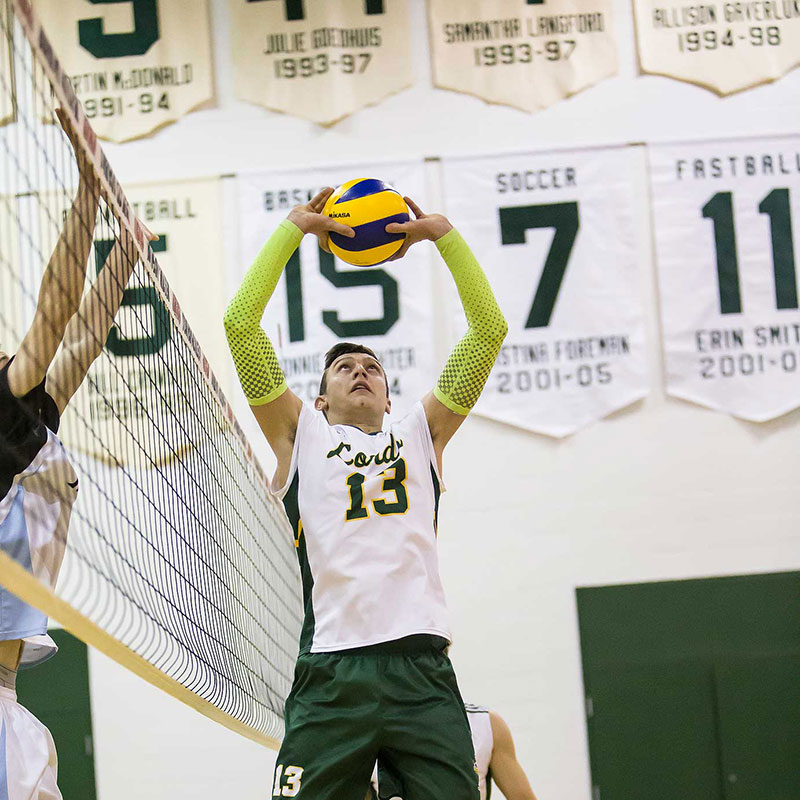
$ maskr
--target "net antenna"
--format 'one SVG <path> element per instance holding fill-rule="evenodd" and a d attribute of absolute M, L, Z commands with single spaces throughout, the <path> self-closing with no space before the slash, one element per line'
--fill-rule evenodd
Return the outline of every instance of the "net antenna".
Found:
<path fill-rule="evenodd" d="M 53 541 L 34 555 L 51 561 L 47 581 L 0 549 L 0 584 L 130 670 L 229 728 L 270 747 L 279 747 L 284 699 L 290 690 L 302 618 L 301 591 L 292 535 L 281 505 L 269 494 L 269 484 L 148 243 L 148 232 L 134 215 L 29 0 L 0 0 L 0 350 L 12 354 L 37 315 L 48 313 L 39 301 L 45 281 L 58 280 L 61 297 L 76 293 L 81 305 L 68 324 L 61 347 L 47 372 L 47 393 L 64 396 L 80 384 L 62 416 L 59 432 L 81 485 L 69 519 L 56 521 Z"/>

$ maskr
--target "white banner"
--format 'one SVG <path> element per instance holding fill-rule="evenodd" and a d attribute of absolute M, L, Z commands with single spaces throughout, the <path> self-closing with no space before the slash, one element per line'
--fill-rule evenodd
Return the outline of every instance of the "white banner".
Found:
<path fill-rule="evenodd" d="M 634 0 L 639 59 L 642 72 L 663 75 L 703 86 L 724 95 L 778 79 L 800 63 L 800 3 L 796 0 L 756 0 L 692 5 L 666 4 L 661 0 Z"/>
<path fill-rule="evenodd" d="M 413 78 L 411 60 L 408 0 L 283 0 L 267 2 L 263 0 L 230 0 L 236 95 L 243 100 L 323 124 L 329 124 L 411 85 Z"/>
<path fill-rule="evenodd" d="M 493 0 L 428 0 L 431 34 L 434 82 L 437 87 L 473 94 L 489 102 L 501 103 L 532 112 L 547 107 L 617 73 L 618 66 L 616 34 L 612 18 L 611 0 Z"/>
<path fill-rule="evenodd" d="M 267 309 L 262 324 L 276 349 L 291 389 L 308 403 L 317 396 L 326 351 L 338 341 L 345 340 L 366 344 L 378 353 L 389 378 L 393 417 L 400 416 L 433 387 L 437 377 L 433 343 L 433 305 L 430 249 L 423 244 L 415 245 L 403 259 L 374 268 L 351 267 L 318 249 L 316 236 L 306 236 L 287 266 Z M 322 186 L 335 186 L 355 177 L 382 178 L 425 207 L 425 179 L 423 162 L 403 162 L 305 170 L 267 172 L 238 176 L 239 217 L 241 221 L 240 272 L 234 276 L 236 287 L 262 245 L 293 206 L 307 202 Z"/>
<path fill-rule="evenodd" d="M 134 0 L 35 0 L 35 6 L 64 70 L 68 76 L 98 137 L 120 142 L 144 136 L 211 100 L 214 92 L 208 0 Z"/>
<path fill-rule="evenodd" d="M 800 138 L 727 141 L 649 147 L 661 309 L 668 392 L 672 395 L 754 421 L 770 420 L 800 405 L 800 321 L 795 242 L 800 241 Z"/>
<path fill-rule="evenodd" d="M 476 411 L 488 417 L 559 438 L 647 395 L 645 339 L 635 236 L 641 204 L 635 196 L 635 151 L 620 148 L 445 160 L 445 188 L 448 216 L 460 229 L 484 267 L 509 324 L 509 333 Z M 463 313 L 457 312 L 457 330 L 463 329 Z"/>

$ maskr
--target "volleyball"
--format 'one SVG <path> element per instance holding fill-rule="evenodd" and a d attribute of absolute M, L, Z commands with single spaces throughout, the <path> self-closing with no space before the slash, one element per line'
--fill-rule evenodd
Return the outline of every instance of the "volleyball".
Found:
<path fill-rule="evenodd" d="M 367 267 L 382 263 L 394 256 L 402 246 L 405 238 L 405 233 L 386 233 L 385 229 L 388 224 L 395 222 L 401 223 L 410 220 L 409 209 L 403 197 L 390 185 L 382 180 L 371 178 L 362 178 L 349 181 L 336 188 L 326 203 L 322 213 L 352 228 L 356 235 L 351 238 L 332 232 L 329 238 L 329 245 L 332 252 L 343 261 L 356 266 Z"/>

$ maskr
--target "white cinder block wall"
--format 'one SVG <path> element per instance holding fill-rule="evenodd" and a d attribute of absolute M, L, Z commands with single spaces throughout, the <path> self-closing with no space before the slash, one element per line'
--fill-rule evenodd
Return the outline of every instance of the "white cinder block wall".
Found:
<path fill-rule="evenodd" d="M 800 473 L 800 411 L 763 425 L 750 424 L 664 397 L 655 280 L 649 229 L 640 231 L 643 296 L 648 310 L 651 395 L 640 403 L 559 442 L 474 417 L 467 422 L 446 453 L 445 476 L 450 490 L 442 500 L 440 534 L 441 563 L 456 633 L 453 657 L 466 698 L 499 709 L 512 726 L 521 759 L 541 800 L 590 800 L 590 784 L 574 587 L 578 586 L 795 569 L 800 568 L 798 477 Z M 485 104 L 476 98 L 431 89 L 424 0 L 412 0 L 416 86 L 327 129 L 236 102 L 233 93 L 227 1 L 212 0 L 218 97 L 217 107 L 190 115 L 151 138 L 106 149 L 122 183 L 229 173 L 280 166 L 383 159 L 791 133 L 800 131 L 800 69 L 778 82 L 722 100 L 702 89 L 661 78 L 637 77 L 630 3 L 616 2 L 621 64 L 619 76 L 537 115 Z M 97 777 L 100 800 L 212 800 L 222 796 L 258 800 L 268 796 L 274 754 L 232 734 L 162 694 L 94 652 L 91 663 Z M 223 222 L 235 235 L 236 222 L 229 213 Z M 232 243 L 226 267 L 238 256 Z"/>

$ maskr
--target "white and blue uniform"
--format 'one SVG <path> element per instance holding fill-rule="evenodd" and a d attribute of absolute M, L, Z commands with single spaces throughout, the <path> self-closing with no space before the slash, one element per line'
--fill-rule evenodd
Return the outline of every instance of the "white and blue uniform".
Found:
<path fill-rule="evenodd" d="M 12 689 L 0 686 L 0 800 L 61 800 L 62 796 L 57 786 L 57 756 L 52 737 L 48 729 L 28 711 L 16 701 L 16 693 Z"/>
<path fill-rule="evenodd" d="M 51 588 L 55 587 L 65 550 L 70 516 L 78 489 L 77 477 L 57 436 L 59 417 L 57 406 L 45 390 L 43 382 L 23 397 L 17 398 L 11 392 L 8 381 L 9 361 L 0 371 L 0 549 Z M 17 702 L 13 686 L 6 683 L 0 689 L 0 800 L 48 800 L 61 797 L 56 784 L 57 764 L 55 749 L 49 731 Z M 23 640 L 21 667 L 32 667 L 52 656 L 58 648 L 47 634 L 47 616 L 0 586 L 0 641 Z"/>

